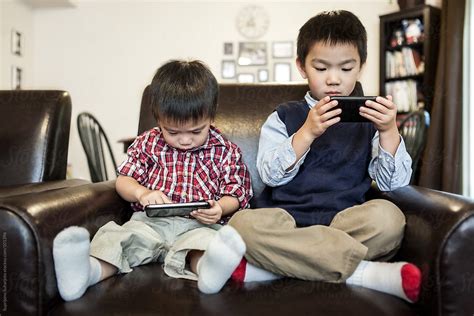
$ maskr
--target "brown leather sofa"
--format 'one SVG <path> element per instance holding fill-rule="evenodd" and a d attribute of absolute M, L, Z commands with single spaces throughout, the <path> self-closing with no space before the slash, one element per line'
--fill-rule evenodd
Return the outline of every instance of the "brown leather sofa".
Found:
<path fill-rule="evenodd" d="M 388 199 L 400 206 L 407 218 L 406 234 L 396 260 L 408 260 L 420 266 L 423 272 L 421 301 L 413 305 L 395 297 L 367 289 L 337 284 L 286 279 L 259 283 L 237 284 L 230 281 L 219 294 L 205 295 L 200 293 L 195 282 L 168 278 L 159 264 L 151 264 L 135 268 L 132 273 L 112 277 L 90 288 L 81 299 L 65 303 L 58 295 L 51 252 L 52 240 L 59 231 L 68 226 L 75 225 L 85 226 L 93 235 L 106 221 L 113 220 L 122 223 L 131 216 L 130 206 L 115 193 L 113 181 L 109 181 L 48 191 L 4 199 L 0 207 L 0 222 L 2 227 L 7 271 L 7 290 L 3 292 L 3 307 L 12 315 L 314 315 L 474 315 L 474 202 L 461 196 L 413 186 L 405 187 L 390 193 L 382 193 L 374 188 L 368 198 L 380 197 Z M 262 186 L 255 173 L 255 159 L 260 126 L 276 105 L 283 101 L 302 98 L 307 88 L 303 85 L 248 85 L 226 84 L 221 86 L 218 115 L 216 125 L 243 149 L 245 159 L 251 170 L 256 190 L 261 190 Z M 154 125 L 148 105 L 149 97 L 145 89 L 140 116 L 139 132 Z"/>
<path fill-rule="evenodd" d="M 76 184 L 83 184 L 86 182 L 76 180 L 64 181 L 66 177 L 68 148 L 71 116 L 71 99 L 68 93 L 64 91 L 48 90 L 5 90 L 0 92 L 0 142 L 2 150 L 0 152 L 0 198 L 10 196 L 59 188 Z"/>
<path fill-rule="evenodd" d="M 45 181 L 57 180 L 66 178 L 67 159 L 71 114 L 71 100 L 69 94 L 64 91 L 13 90 L 0 91 L 0 138 L 2 149 L 0 156 L 0 186 L 4 186 Z"/>
<path fill-rule="evenodd" d="M 26 211 L 11 207 L 10 200 L 21 201 L 40 192 L 85 184 L 87 181 L 75 179 L 66 180 L 67 160 L 71 115 L 71 98 L 66 91 L 21 90 L 0 91 L 0 142 L 1 146 L 0 155 L 0 230 L 2 234 L 3 247 L 0 253 L 2 290 L 0 314 L 13 315 L 22 315 L 16 307 L 15 301 L 20 292 L 16 291 L 28 280 L 23 278 L 21 262 L 27 262 L 27 257 L 21 252 L 29 247 L 23 247 L 22 241 L 26 241 L 30 229 L 22 218 L 26 215 Z"/>

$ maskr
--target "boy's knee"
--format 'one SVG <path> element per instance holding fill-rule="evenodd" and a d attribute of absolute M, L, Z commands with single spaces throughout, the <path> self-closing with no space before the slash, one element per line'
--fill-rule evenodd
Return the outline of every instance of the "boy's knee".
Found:
<path fill-rule="evenodd" d="M 368 203 L 373 205 L 373 207 L 369 208 L 371 214 L 368 216 L 369 224 L 375 235 L 383 236 L 388 241 L 395 241 L 402 238 L 406 221 L 405 222 L 405 217 L 401 210 L 394 204 L 387 200 L 379 199 L 370 201 Z"/>
<path fill-rule="evenodd" d="M 251 249 L 255 249 L 259 247 L 259 241 L 262 235 L 260 231 L 259 218 L 260 214 L 256 214 L 256 210 L 242 210 L 235 213 L 231 218 L 228 224 L 237 230 L 237 231 L 247 246 L 247 250 Z"/>
<path fill-rule="evenodd" d="M 249 231 L 253 225 L 251 225 L 252 223 L 252 217 L 253 219 L 252 212 L 254 210 L 242 210 L 233 214 L 228 224 L 237 230 L 242 237 L 244 237 L 243 235 L 247 233 L 247 231 Z"/>

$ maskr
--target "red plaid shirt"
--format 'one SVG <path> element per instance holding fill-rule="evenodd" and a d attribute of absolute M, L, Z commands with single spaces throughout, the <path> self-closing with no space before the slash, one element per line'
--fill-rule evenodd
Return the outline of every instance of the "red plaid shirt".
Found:
<path fill-rule="evenodd" d="M 208 138 L 203 145 L 188 151 L 182 151 L 168 145 L 163 138 L 159 128 L 154 128 L 138 136 L 127 151 L 127 157 L 117 170 L 120 175 L 132 177 L 140 184 L 151 190 L 162 190 L 174 203 L 189 202 L 200 200 L 217 200 L 226 195 L 236 197 L 240 203 L 240 208 L 246 208 L 253 194 L 249 172 L 242 160 L 242 154 L 238 147 L 223 137 L 218 129 L 211 125 Z M 131 204 L 135 211 L 143 209 L 140 203 L 136 202 Z"/>

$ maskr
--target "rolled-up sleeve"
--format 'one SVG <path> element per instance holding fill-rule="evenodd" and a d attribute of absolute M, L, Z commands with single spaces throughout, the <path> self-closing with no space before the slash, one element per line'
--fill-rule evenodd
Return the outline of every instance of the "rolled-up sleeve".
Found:
<path fill-rule="evenodd" d="M 130 147 L 127 150 L 127 155 L 124 161 L 118 166 L 117 171 L 118 175 L 128 176 L 134 178 L 137 182 L 142 183 L 145 181 L 146 173 L 148 162 L 149 157 L 145 153 L 144 147 L 146 147 L 146 137 L 142 135 L 142 136 L 137 137 Z"/>
<path fill-rule="evenodd" d="M 380 145 L 378 131 L 372 141 L 372 158 L 368 170 L 371 177 L 377 184 L 378 188 L 382 191 L 391 191 L 409 184 L 412 173 L 412 160 L 406 148 L 403 138 L 400 135 L 400 143 L 394 156 L 383 149 Z"/>
<path fill-rule="evenodd" d="M 231 196 L 238 199 L 241 209 L 247 208 L 249 206 L 249 202 L 253 195 L 249 170 L 243 161 L 240 149 L 236 146 L 232 146 L 223 160 L 220 181 L 220 196 Z"/>

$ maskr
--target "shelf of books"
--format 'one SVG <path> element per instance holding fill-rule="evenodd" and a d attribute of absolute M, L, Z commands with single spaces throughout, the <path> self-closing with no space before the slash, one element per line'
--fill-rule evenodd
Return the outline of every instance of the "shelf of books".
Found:
<path fill-rule="evenodd" d="M 427 5 L 422 5 L 416 7 L 381 16 L 380 17 L 380 94 L 385 95 L 389 94 L 393 96 L 394 101 L 397 105 L 399 114 L 397 120 L 401 121 L 408 113 L 422 109 L 430 112 L 433 96 L 438 50 L 440 19 L 440 9 Z"/>

